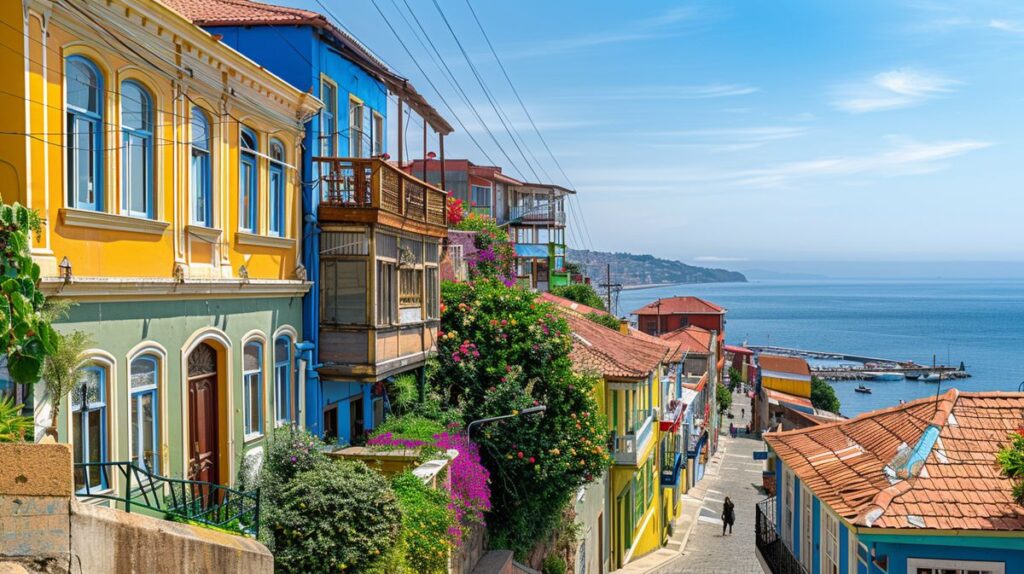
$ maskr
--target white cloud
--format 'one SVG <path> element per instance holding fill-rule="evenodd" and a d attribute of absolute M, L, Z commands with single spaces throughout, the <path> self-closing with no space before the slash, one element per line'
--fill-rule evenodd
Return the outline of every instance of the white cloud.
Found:
<path fill-rule="evenodd" d="M 839 86 L 833 90 L 834 98 L 832 104 L 838 109 L 851 113 L 864 113 L 910 107 L 950 92 L 960 82 L 938 75 L 906 69 L 896 69 L 877 74 L 864 82 Z"/>
<path fill-rule="evenodd" d="M 1018 34 L 1024 33 L 1024 23 L 1002 19 L 991 19 L 988 24 L 989 27 L 995 29 L 1007 32 Z"/>

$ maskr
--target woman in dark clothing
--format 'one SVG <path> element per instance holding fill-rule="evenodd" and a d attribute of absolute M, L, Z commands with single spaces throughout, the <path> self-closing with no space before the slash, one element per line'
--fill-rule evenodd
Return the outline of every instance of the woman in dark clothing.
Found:
<path fill-rule="evenodd" d="M 730 535 L 732 534 L 732 528 L 735 521 L 734 505 L 730 498 L 726 497 L 724 502 L 722 515 L 723 525 L 723 536 L 726 536 L 726 527 Z"/>

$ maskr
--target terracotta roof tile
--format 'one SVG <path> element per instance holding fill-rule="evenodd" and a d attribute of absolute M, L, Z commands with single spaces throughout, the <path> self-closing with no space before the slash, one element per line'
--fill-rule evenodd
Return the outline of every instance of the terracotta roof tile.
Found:
<path fill-rule="evenodd" d="M 678 296 L 669 298 L 659 299 L 632 312 L 632 314 L 641 315 L 660 314 L 664 315 L 673 314 L 723 314 L 727 310 L 715 304 L 694 296 Z"/>
<path fill-rule="evenodd" d="M 799 430 L 766 434 L 765 439 L 782 460 L 832 509 L 855 524 L 884 528 L 921 528 L 909 522 L 908 515 L 920 516 L 926 529 L 995 530 L 1024 531 L 1024 508 L 1013 501 L 1012 482 L 1001 474 L 995 462 L 996 453 L 1008 443 L 1007 436 L 1018 428 L 1024 415 L 1024 393 L 960 393 L 954 388 L 946 394 L 864 414 L 856 418 Z M 927 454 L 922 470 L 890 482 L 884 469 L 892 464 L 903 443 L 914 449 L 930 425 L 938 430 L 938 439 Z"/>
<path fill-rule="evenodd" d="M 607 378 L 643 379 L 656 370 L 670 350 L 662 343 L 651 342 L 626 335 L 616 330 L 607 328 L 563 307 L 555 307 L 566 320 L 573 335 L 573 346 L 570 357 L 577 369 L 583 371 L 594 371 Z"/>
<path fill-rule="evenodd" d="M 677 343 L 679 346 L 680 356 L 684 353 L 708 355 L 710 353 L 712 342 L 711 332 L 705 329 L 695 326 L 687 326 L 661 335 L 660 339 Z"/>
<path fill-rule="evenodd" d="M 763 371 L 772 371 L 796 374 L 806 376 L 810 376 L 810 369 L 806 360 L 798 357 L 792 357 L 764 354 L 758 355 L 758 364 Z"/>
<path fill-rule="evenodd" d="M 583 315 L 594 313 L 601 315 L 610 316 L 607 311 L 588 306 L 547 292 L 543 292 L 538 296 L 541 300 L 555 304 Z"/>

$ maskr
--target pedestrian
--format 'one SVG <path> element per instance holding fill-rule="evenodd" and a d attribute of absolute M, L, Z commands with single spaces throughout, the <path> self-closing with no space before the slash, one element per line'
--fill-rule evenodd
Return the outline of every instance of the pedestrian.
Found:
<path fill-rule="evenodd" d="M 741 408 L 741 421 L 744 417 L 745 419 L 745 408 Z"/>
<path fill-rule="evenodd" d="M 734 505 L 730 498 L 726 496 L 723 506 L 722 520 L 723 522 L 723 536 L 725 536 L 727 527 L 730 535 L 732 534 L 732 528 L 735 521 Z"/>
<path fill-rule="evenodd" d="M 736 431 L 734 426 L 732 422 L 730 422 L 729 433 L 732 438 L 736 438 Z"/>

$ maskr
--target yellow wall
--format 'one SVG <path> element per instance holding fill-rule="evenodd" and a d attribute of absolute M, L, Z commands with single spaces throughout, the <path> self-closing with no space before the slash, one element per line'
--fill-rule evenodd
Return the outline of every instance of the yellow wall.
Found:
<path fill-rule="evenodd" d="M 28 67 L 29 122 L 25 123 L 25 100 L 4 96 L 0 117 L 2 129 L 37 134 L 37 139 L 0 136 L 0 176 L 5 170 L 16 169 L 17 179 L 4 177 L 4 181 L 19 181 L 17 195 L 5 186 L 3 200 L 17 199 L 35 208 L 48 223 L 32 248 L 45 276 L 57 276 L 56 264 L 67 256 L 75 278 L 106 277 L 172 278 L 178 264 L 189 278 L 238 278 L 240 266 L 245 265 L 250 279 L 293 279 L 299 253 L 301 176 L 294 168 L 285 167 L 285 238 L 268 238 L 269 162 L 258 157 L 258 233 L 248 238 L 238 230 L 239 119 L 259 134 L 259 151 L 268 155 L 270 133 L 284 144 L 287 164 L 298 166 L 302 127 L 300 118 L 313 112 L 316 102 L 252 65 L 247 69 L 240 57 L 160 6 L 135 0 L 117 0 L 111 6 L 90 5 L 92 10 L 112 10 L 108 24 L 131 31 L 134 37 L 148 37 L 157 55 L 165 50 L 173 58 L 174 42 L 181 47 L 179 60 L 195 72 L 192 78 L 179 79 L 171 62 L 149 53 L 144 61 L 123 48 L 115 49 L 82 26 L 81 17 L 56 5 L 46 16 L 33 11 L 39 0 L 25 0 L 30 7 L 27 23 L 16 1 L 0 3 L 0 42 L 10 47 L 28 46 L 28 53 L 19 56 L 9 50 L 0 59 L 0 71 L 6 78 L 21 78 Z M 66 123 L 64 105 L 64 58 L 75 54 L 89 58 L 103 74 L 103 214 L 68 208 L 65 178 Z M 120 93 L 121 82 L 130 79 L 143 84 L 153 97 L 154 220 L 168 224 L 162 229 L 140 230 L 139 219 L 122 215 Z M 211 117 L 214 227 L 222 230 L 219 238 L 202 239 L 190 232 L 190 113 L 193 103 L 204 107 Z M 160 24 L 139 14 L 141 10 L 162 11 Z M 19 93 L 22 87 L 9 82 L 7 91 Z M 26 36 L 13 32 L 25 28 Z"/>
<path fill-rule="evenodd" d="M 762 385 L 767 388 L 794 395 L 809 398 L 811 393 L 809 381 L 801 381 L 772 377 L 762 376 Z"/>

